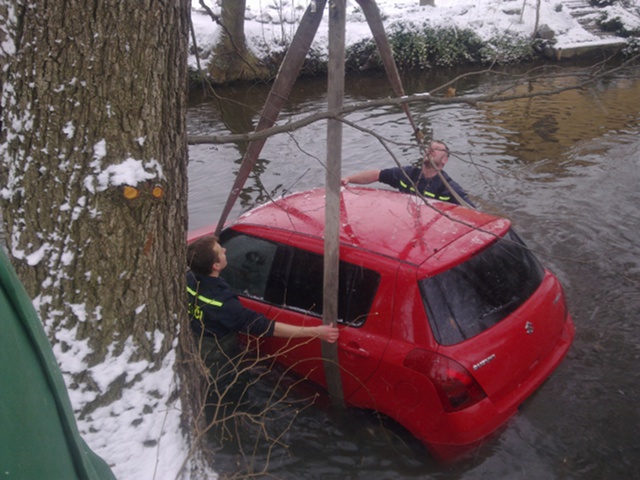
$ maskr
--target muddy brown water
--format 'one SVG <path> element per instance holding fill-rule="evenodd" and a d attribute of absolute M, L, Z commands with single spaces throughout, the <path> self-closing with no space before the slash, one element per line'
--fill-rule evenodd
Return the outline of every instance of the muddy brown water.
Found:
<path fill-rule="evenodd" d="M 561 366 L 496 437 L 485 443 L 470 460 L 452 466 L 437 465 L 410 436 L 368 412 L 349 411 L 347 421 L 332 410 L 322 394 L 314 406 L 302 410 L 294 401 L 279 425 L 301 410 L 269 456 L 264 440 L 255 449 L 248 433 L 243 451 L 227 447 L 216 454 L 216 465 L 221 473 L 243 471 L 248 463 L 254 471 L 261 471 L 268 462 L 268 471 L 277 478 L 411 479 L 416 478 L 461 479 L 489 478 L 530 479 L 574 479 L 638 478 L 640 451 L 640 242 L 637 235 L 640 229 L 640 70 L 635 69 L 585 88 L 546 98 L 523 99 L 499 104 L 460 105 L 440 107 L 417 104 L 410 107 L 420 126 L 448 143 L 455 156 L 446 169 L 465 188 L 481 209 L 510 218 L 526 242 L 560 278 L 566 290 L 577 331 L 573 347 Z M 318 123 L 289 135 L 285 134 L 269 139 L 260 158 L 256 175 L 250 178 L 230 218 L 275 196 L 324 184 L 325 123 Z M 216 222 L 226 199 L 243 151 L 241 145 L 191 146 L 190 151 L 190 229 Z M 268 90 L 268 86 L 237 86 L 218 89 L 219 100 L 193 95 L 188 117 L 189 134 L 240 133 L 251 130 Z M 351 114 L 347 119 L 387 139 L 401 163 L 413 162 L 418 156 L 407 121 L 395 106 Z M 344 126 L 343 174 L 394 164 L 375 136 Z M 326 87 L 323 79 L 302 79 L 296 86 L 282 117 L 284 123 L 326 107 Z M 389 85 L 382 74 L 348 77 L 345 104 L 391 95 Z M 404 76 L 406 93 L 429 90 L 456 76 L 456 71 Z M 488 74 L 457 82 L 457 94 L 482 94 L 506 78 Z M 576 80 L 578 71 L 568 66 L 562 79 L 533 80 L 517 89 L 522 92 L 550 85 L 560 86 Z M 308 385 L 293 392 L 294 400 L 316 392 Z M 256 389 L 255 396 L 268 396 L 271 386 L 267 380 Z"/>

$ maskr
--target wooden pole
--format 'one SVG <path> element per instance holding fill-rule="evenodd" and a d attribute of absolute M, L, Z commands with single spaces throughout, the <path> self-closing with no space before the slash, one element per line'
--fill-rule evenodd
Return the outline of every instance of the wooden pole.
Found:
<path fill-rule="evenodd" d="M 382 20 L 377 4 L 374 0 L 356 0 L 361 7 L 371 31 L 386 72 L 395 95 L 399 98 L 405 95 L 401 79 L 394 59 L 393 54 Z M 421 136 L 417 135 L 419 131 L 414 121 L 407 104 L 403 104 L 402 107 L 418 140 L 422 148 Z"/>
<path fill-rule="evenodd" d="M 326 187 L 325 214 L 323 309 L 323 320 L 325 324 L 337 324 L 338 304 L 339 258 L 340 200 L 342 141 L 342 123 L 335 119 L 329 119 L 327 127 Z M 343 106 L 344 95 L 346 0 L 329 0 L 329 49 L 328 72 L 328 110 L 333 111 Z M 323 342 L 322 347 L 325 373 L 329 393 L 335 406 L 344 408 L 344 399 L 340 373 L 337 345 Z"/>
<path fill-rule="evenodd" d="M 327 0 L 314 0 L 307 9 L 298 28 L 272 87 L 255 131 L 257 132 L 273 126 L 298 76 L 304 60 L 319 26 Z M 326 205 L 328 218 L 334 218 L 324 238 L 330 238 L 329 245 L 325 240 L 325 251 L 330 252 L 325 258 L 324 299 L 324 323 L 329 324 L 337 324 L 337 309 L 339 266 L 339 204 L 342 132 L 340 122 L 330 121 L 328 128 L 328 138 L 337 140 L 328 142 L 328 159 L 332 159 L 327 166 L 327 191 L 331 190 L 336 199 Z M 342 106 L 344 90 L 344 57 L 346 4 L 344 0 L 332 0 L 330 15 L 329 78 L 329 109 Z M 216 228 L 216 234 L 220 233 L 249 175 L 253 169 L 266 140 L 262 139 L 250 142 L 242 160 L 240 168 Z M 337 345 L 322 342 L 322 351 L 329 394 L 337 406 L 344 407 L 344 400 L 338 361 Z M 339 35 L 335 40 L 332 35 Z"/>
<path fill-rule="evenodd" d="M 257 132 L 273 126 L 299 75 L 302 66 L 319 26 L 327 0 L 316 0 L 308 6 L 282 63 L 270 92 L 255 130 Z M 216 236 L 220 233 L 249 175 L 255 166 L 256 161 L 267 139 L 251 141 L 242 159 L 241 165 L 216 228 Z"/>

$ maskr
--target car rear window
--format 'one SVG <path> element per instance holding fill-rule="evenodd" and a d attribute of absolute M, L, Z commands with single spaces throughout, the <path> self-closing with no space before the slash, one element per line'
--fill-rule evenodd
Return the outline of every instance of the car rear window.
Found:
<path fill-rule="evenodd" d="M 228 230 L 221 233 L 220 244 L 227 249 L 226 255 L 228 264 L 221 274 L 236 293 L 262 300 L 275 305 L 320 316 L 323 310 L 323 256 L 309 251 Z M 364 324 L 370 309 L 380 281 L 379 273 L 365 267 L 340 260 L 339 270 L 338 317 L 340 322 L 357 328 Z"/>
<path fill-rule="evenodd" d="M 505 236 L 477 255 L 465 262 L 445 272 L 419 281 L 422 298 L 435 339 L 442 345 L 453 345 L 473 337 L 501 321 L 520 306 L 536 291 L 544 276 L 544 269 L 512 229 Z"/>

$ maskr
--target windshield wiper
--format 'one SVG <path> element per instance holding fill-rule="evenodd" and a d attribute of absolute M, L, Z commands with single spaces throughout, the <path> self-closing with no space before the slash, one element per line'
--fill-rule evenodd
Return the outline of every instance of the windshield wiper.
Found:
<path fill-rule="evenodd" d="M 482 320 L 488 316 L 492 315 L 504 309 L 513 304 L 517 301 L 517 297 L 514 297 L 508 302 L 493 308 L 490 310 L 486 312 L 479 317 L 479 320 Z"/>

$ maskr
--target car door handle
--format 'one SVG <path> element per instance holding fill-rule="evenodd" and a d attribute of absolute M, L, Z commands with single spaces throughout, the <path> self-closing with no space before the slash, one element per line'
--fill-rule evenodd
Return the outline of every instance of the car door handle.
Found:
<path fill-rule="evenodd" d="M 370 358 L 370 353 L 366 350 L 362 349 L 357 343 L 353 342 L 348 342 L 348 343 L 340 345 L 340 348 L 346 352 L 346 353 L 350 354 L 364 358 Z"/>

